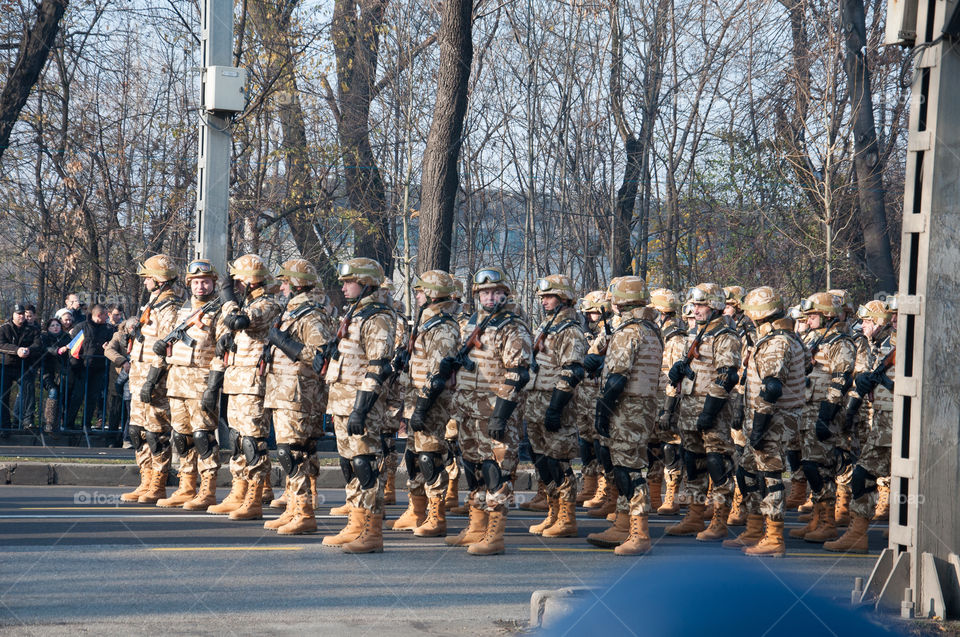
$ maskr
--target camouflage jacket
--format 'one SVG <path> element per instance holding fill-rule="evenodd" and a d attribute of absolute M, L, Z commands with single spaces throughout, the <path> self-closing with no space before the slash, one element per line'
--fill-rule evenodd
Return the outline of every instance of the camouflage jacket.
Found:
<path fill-rule="evenodd" d="M 658 388 L 660 394 L 670 396 L 678 395 L 678 389 L 670 384 L 667 375 L 670 369 L 676 362 L 685 358 L 687 351 L 687 332 L 685 323 L 672 314 L 664 318 L 660 324 L 661 337 L 664 345 Z"/>
<path fill-rule="evenodd" d="M 167 382 L 167 394 L 172 397 L 194 399 L 200 398 L 205 390 L 210 369 L 215 358 L 216 338 L 216 330 L 220 317 L 221 307 L 215 305 L 206 313 L 198 312 L 209 303 L 192 296 L 190 301 L 181 308 L 175 320 L 175 327 L 189 320 L 186 330 L 187 339 L 179 338 L 173 339 L 167 351 L 166 362 L 169 367 Z M 192 346 L 186 343 L 192 338 Z"/>
<path fill-rule="evenodd" d="M 515 304 L 509 302 L 490 322 L 481 336 L 482 347 L 471 351 L 470 356 L 476 363 L 475 371 L 459 370 L 457 377 L 457 391 L 462 392 L 476 392 L 517 402 L 526 385 L 524 380 L 529 374 L 528 368 L 532 346 L 532 338 L 529 328 L 518 313 Z M 482 309 L 479 313 L 475 313 L 463 328 L 462 337 L 466 340 L 488 313 Z"/>
<path fill-rule="evenodd" d="M 799 418 L 805 399 L 805 377 L 804 370 L 806 355 L 804 347 L 798 336 L 793 331 L 789 319 L 779 319 L 774 321 L 761 323 L 757 332 L 757 341 L 754 346 L 754 352 L 748 365 L 745 388 L 746 400 L 746 407 L 759 413 L 774 413 L 778 410 L 790 413 L 795 418 Z M 774 403 L 766 402 L 759 395 L 765 378 L 777 378 L 782 384 L 782 396 Z"/>
<path fill-rule="evenodd" d="M 262 287 L 256 289 L 245 297 L 242 307 L 234 302 L 224 303 L 217 326 L 217 338 L 230 331 L 223 322 L 224 318 L 235 311 L 243 311 L 250 318 L 250 325 L 246 328 L 233 333 L 234 345 L 233 350 L 227 353 L 223 361 L 217 358 L 213 359 L 212 368 L 225 367 L 223 394 L 242 394 L 263 396 L 265 389 L 265 376 L 260 374 L 259 368 L 263 359 L 264 348 L 268 331 L 274 324 L 282 311 L 272 295 Z"/>
<path fill-rule="evenodd" d="M 663 357 L 663 344 L 659 329 L 655 322 L 655 311 L 652 307 L 646 306 L 628 309 L 620 314 L 621 319 L 610 340 L 604 363 L 604 383 L 611 374 L 623 375 L 628 379 L 623 395 L 644 398 L 652 398 L 656 396 L 659 383 L 660 369 Z"/>
<path fill-rule="evenodd" d="M 426 398 L 429 392 L 429 380 L 437 372 L 441 359 L 455 356 L 460 346 L 460 327 L 455 317 L 456 303 L 451 301 L 428 304 L 421 316 L 416 340 L 410 358 L 408 380 L 405 386 L 406 392 L 405 410 L 408 416 L 412 413 L 418 396 Z"/>
<path fill-rule="evenodd" d="M 836 323 L 827 328 L 818 328 L 811 337 L 810 346 L 816 348 L 812 353 L 812 366 L 808 374 L 807 402 L 820 402 L 825 401 L 835 404 L 840 404 L 852 381 L 856 360 L 856 347 L 845 331 L 842 323 Z"/>
<path fill-rule="evenodd" d="M 556 389 L 565 392 L 573 392 L 577 381 L 573 381 L 573 367 L 581 367 L 584 356 L 587 354 L 588 344 L 574 308 L 566 307 L 558 310 L 555 316 L 543 322 L 537 329 L 534 342 L 540 344 L 540 349 L 534 352 L 539 369 L 535 372 L 531 370 L 532 375 L 531 390 L 552 392 Z"/>
<path fill-rule="evenodd" d="M 151 302 L 142 310 L 139 321 L 129 333 L 128 358 L 131 364 L 129 375 L 129 384 L 132 400 L 139 401 L 141 387 L 151 367 L 166 368 L 165 358 L 156 355 L 153 350 L 154 341 L 165 336 L 175 327 L 177 312 L 181 299 L 169 289 L 151 297 Z"/>

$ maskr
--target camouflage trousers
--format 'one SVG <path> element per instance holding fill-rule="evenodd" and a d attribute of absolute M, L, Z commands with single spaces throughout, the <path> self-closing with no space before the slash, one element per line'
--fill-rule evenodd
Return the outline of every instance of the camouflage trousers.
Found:
<path fill-rule="evenodd" d="M 381 425 L 381 439 L 383 458 L 381 462 L 381 473 L 394 473 L 399 465 L 399 455 L 396 449 L 396 435 L 402 427 L 403 402 L 391 399 L 385 405 L 385 416 Z"/>
<path fill-rule="evenodd" d="M 599 390 L 598 386 L 590 380 L 585 380 L 580 384 L 573 400 L 568 407 L 573 409 L 576 420 L 576 425 L 580 443 L 583 476 L 598 476 L 602 471 L 599 461 L 595 456 L 593 443 L 597 437 L 594 424 L 596 401 Z"/>
<path fill-rule="evenodd" d="M 192 435 L 196 431 L 205 431 L 216 432 L 217 424 L 213 417 L 200 407 L 200 398 L 191 398 L 169 397 L 171 423 L 174 431 L 188 437 L 188 447 L 185 453 L 180 454 L 179 475 L 191 475 L 199 473 L 215 473 L 220 469 L 219 447 L 215 448 L 206 458 L 200 458 L 193 445 Z"/>
<path fill-rule="evenodd" d="M 733 468 L 733 457 L 735 449 L 730 434 L 730 424 L 732 420 L 732 405 L 726 403 L 718 415 L 712 428 L 702 431 L 697 428 L 697 419 L 703 408 L 705 396 L 684 395 L 680 402 L 678 424 L 682 441 L 687 489 L 695 503 L 706 502 L 708 490 L 712 484 L 711 491 L 713 502 L 716 506 L 727 507 L 731 505 L 734 487 Z"/>
<path fill-rule="evenodd" d="M 145 461 L 148 460 L 154 472 L 168 472 L 172 461 L 172 448 L 170 442 L 171 426 L 170 405 L 164 388 L 155 389 L 154 400 L 150 403 L 142 403 L 137 397 L 131 398 L 130 426 L 141 426 L 145 432 L 160 434 L 165 443 L 159 453 L 155 454 L 150 452 L 148 446 L 144 445 L 147 450 Z M 145 465 L 141 464 L 141 468 Z"/>
<path fill-rule="evenodd" d="M 448 469 L 452 456 L 451 447 L 445 437 L 449 430 L 449 401 L 446 396 L 442 396 L 427 414 L 424 424 L 423 431 L 413 432 L 408 436 L 404 458 L 408 475 L 407 486 L 410 494 L 438 498 L 445 497 L 448 480 Z M 419 457 L 421 453 L 437 454 L 432 457 L 440 462 L 435 463 L 433 480 L 427 481 L 419 464 Z"/>
<path fill-rule="evenodd" d="M 263 396 L 247 394 L 233 394 L 228 396 L 227 418 L 231 429 L 235 430 L 242 437 L 249 437 L 258 440 L 257 444 L 261 453 L 255 462 L 251 463 L 247 461 L 245 454 L 235 449 L 230 461 L 230 472 L 234 478 L 241 478 L 249 481 L 257 477 L 266 480 L 270 479 L 271 464 L 269 454 L 266 448 L 266 440 L 269 435 L 269 421 L 263 406 Z"/>
<path fill-rule="evenodd" d="M 838 470 L 846 468 L 839 465 L 842 451 L 837 448 L 840 427 L 836 420 L 830 424 L 831 436 L 823 442 L 818 439 L 815 432 L 815 425 L 819 411 L 819 401 L 808 401 L 804 406 L 801 418 L 801 428 L 803 439 L 802 454 L 805 474 L 811 489 L 811 497 L 814 502 L 822 503 L 832 507 L 836 500 L 837 479 Z M 842 412 L 839 417 L 843 418 Z"/>
<path fill-rule="evenodd" d="M 458 438 L 459 426 L 456 419 L 450 417 L 446 424 L 444 436 L 448 448 L 446 470 L 450 481 L 459 484 L 460 472 L 460 467 L 457 459 L 458 449 Z"/>
<path fill-rule="evenodd" d="M 520 438 L 520 423 L 515 411 L 514 416 L 508 421 L 502 442 L 496 441 L 489 437 L 487 433 L 488 420 L 479 418 L 467 417 L 460 420 L 460 445 L 464 462 L 463 472 L 473 472 L 467 479 L 469 484 L 478 484 L 471 492 L 470 498 L 478 508 L 491 511 L 508 506 L 513 496 L 513 477 L 518 465 L 518 453 Z M 483 477 L 483 463 L 493 461 L 499 470 L 499 485 L 495 486 L 486 483 Z"/>
<path fill-rule="evenodd" d="M 563 412 L 559 432 L 548 432 L 542 420 L 552 398 L 552 392 L 540 391 L 530 391 L 527 396 L 525 406 L 527 433 L 534 456 L 539 479 L 543 482 L 547 496 L 569 502 L 576 502 L 578 484 L 571 468 L 571 460 L 578 455 L 577 413 L 572 400 Z"/>
<path fill-rule="evenodd" d="M 754 411 L 748 409 L 745 416 L 745 429 L 743 433 L 747 443 L 742 454 L 737 479 L 743 499 L 743 504 L 748 514 L 760 514 L 774 521 L 782 521 L 784 514 L 784 488 L 782 476 L 784 469 L 785 443 L 791 420 L 796 421 L 795 416 L 779 411 L 775 412 L 767 430 L 756 448 L 749 444 L 749 438 L 753 430 Z"/>
<path fill-rule="evenodd" d="M 850 507 L 851 511 L 862 517 L 872 520 L 875 512 L 878 498 L 877 485 L 889 486 L 892 458 L 892 414 L 888 412 L 883 412 L 872 416 L 872 427 L 869 431 L 858 462 L 858 467 L 862 469 L 867 475 L 864 486 L 865 492 L 852 500 Z"/>
<path fill-rule="evenodd" d="M 609 450 L 614 480 L 620 494 L 617 503 L 617 511 L 636 516 L 649 514 L 651 510 L 648 487 L 646 481 L 648 464 L 647 446 L 654 433 L 655 420 L 657 415 L 657 401 L 655 397 L 622 396 L 610 418 L 609 437 L 600 439 L 602 445 Z"/>
<path fill-rule="evenodd" d="M 369 456 L 369 464 L 375 472 L 382 462 L 382 449 L 379 424 L 383 416 L 382 407 L 379 411 L 375 405 L 367 417 L 364 435 L 349 435 L 347 431 L 348 415 L 332 415 L 334 428 L 336 435 L 338 452 L 341 458 L 341 464 L 358 456 Z M 354 470 L 344 475 L 347 480 L 345 488 L 347 503 L 354 507 L 369 510 L 376 514 L 383 513 L 383 497 L 385 482 L 385 474 L 381 471 L 378 478 L 372 486 L 364 488 Z"/>
<path fill-rule="evenodd" d="M 318 438 L 322 432 L 317 427 L 316 419 L 301 411 L 280 408 L 270 409 L 273 423 L 277 445 L 290 445 L 291 460 L 294 467 L 287 477 L 287 486 L 296 495 L 308 495 L 310 491 L 310 478 L 319 475 L 319 460 L 316 453 L 309 453 L 302 448 L 310 445 L 311 440 Z"/>

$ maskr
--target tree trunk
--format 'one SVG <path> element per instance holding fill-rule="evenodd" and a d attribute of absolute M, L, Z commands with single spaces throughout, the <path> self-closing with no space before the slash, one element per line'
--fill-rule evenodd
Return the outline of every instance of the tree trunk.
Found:
<path fill-rule="evenodd" d="M 845 36 L 846 49 L 844 62 L 852 111 L 856 170 L 861 223 L 867 266 L 870 272 L 876 279 L 877 291 L 891 292 L 897 289 L 897 279 L 893 265 L 885 208 L 882 175 L 883 169 L 874 121 L 870 74 L 864 55 L 866 41 L 865 13 L 863 0 L 840 0 L 841 19 Z"/>
<path fill-rule="evenodd" d="M 611 60 L 610 77 L 611 109 L 617 129 L 625 146 L 626 160 L 622 182 L 617 192 L 615 208 L 612 214 L 611 222 L 610 277 L 632 274 L 630 238 L 634 211 L 639 182 L 642 175 L 643 147 L 636 137 L 627 123 L 624 111 L 621 79 L 623 62 L 621 33 L 619 23 L 619 3 L 615 0 L 610 4 L 611 26 Z"/>
<path fill-rule="evenodd" d="M 472 29 L 472 0 L 449 0 L 442 5 L 442 15 L 439 39 L 441 47 L 438 74 L 437 96 L 431 128 L 428 135 L 423 164 L 420 221 L 420 239 L 418 253 L 418 265 L 421 271 L 432 269 L 450 270 L 452 232 L 459 181 L 458 169 L 464 119 L 467 110 L 469 81 L 473 56 Z"/>
<path fill-rule="evenodd" d="M 60 22 L 69 0 L 42 0 L 38 8 L 36 21 L 26 35 L 20 47 L 17 59 L 0 96 L 0 158 L 7 147 L 13 127 L 28 98 L 30 91 L 40 76 L 59 29 Z"/>

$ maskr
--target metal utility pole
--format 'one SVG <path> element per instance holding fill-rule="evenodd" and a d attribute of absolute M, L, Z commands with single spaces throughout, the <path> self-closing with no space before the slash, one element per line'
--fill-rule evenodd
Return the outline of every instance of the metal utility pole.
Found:
<path fill-rule="evenodd" d="M 955 109 L 960 100 L 960 49 L 957 34 L 941 35 L 958 4 L 957 0 L 920 0 L 916 8 L 915 65 L 911 98 L 903 212 L 897 331 L 889 545 L 877 561 L 862 599 L 883 607 L 898 609 L 906 616 L 960 618 L 960 500 L 956 494 L 960 478 L 960 379 L 956 371 L 956 356 L 960 349 L 960 331 L 956 330 L 960 284 L 960 122 Z M 888 30 L 901 28 L 892 8 L 888 16 Z"/>
<path fill-rule="evenodd" d="M 199 148 L 197 182 L 197 200 L 195 234 L 195 257 L 210 259 L 222 277 L 226 272 L 228 229 L 229 176 L 230 166 L 231 134 L 229 127 L 233 114 L 244 109 L 242 86 L 245 80 L 244 70 L 230 67 L 233 43 L 233 0 L 201 0 L 201 21 L 202 73 L 200 97 Z"/>

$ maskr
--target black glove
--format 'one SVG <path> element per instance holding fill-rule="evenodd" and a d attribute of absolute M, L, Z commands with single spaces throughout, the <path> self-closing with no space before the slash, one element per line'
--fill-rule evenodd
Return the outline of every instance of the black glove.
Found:
<path fill-rule="evenodd" d="M 749 445 L 756 450 L 761 443 L 766 432 L 769 428 L 773 418 L 773 414 L 760 413 L 754 412 L 754 416 L 753 420 L 752 429 L 749 439 Z"/>
<path fill-rule="evenodd" d="M 423 432 L 425 429 L 425 420 L 430 410 L 434 403 L 430 398 L 418 396 L 414 410 L 409 421 L 410 429 L 415 432 Z"/>
<path fill-rule="evenodd" d="M 817 419 L 815 425 L 815 433 L 818 440 L 822 442 L 827 440 L 834 435 L 830 429 L 830 424 L 834 419 L 841 405 L 831 403 L 827 401 L 821 401 Z"/>
<path fill-rule="evenodd" d="M 155 387 L 159 380 L 161 373 L 161 369 L 156 367 L 151 366 L 141 388 L 139 397 L 141 402 L 146 403 L 151 403 Z"/>
<path fill-rule="evenodd" d="M 206 389 L 204 391 L 201 398 L 201 406 L 203 410 L 212 415 L 216 415 L 219 407 L 219 398 L 224 378 L 224 372 L 217 370 L 211 370 L 208 376 Z"/>
<path fill-rule="evenodd" d="M 153 352 L 159 357 L 165 357 L 166 355 L 168 344 L 166 340 L 162 339 L 157 339 L 154 343 L 152 347 Z"/>
<path fill-rule="evenodd" d="M 627 383 L 627 377 L 621 374 L 610 374 L 606 380 L 601 395 L 597 400 L 595 416 L 595 428 L 599 436 L 609 437 L 609 425 L 610 417 Z"/>
<path fill-rule="evenodd" d="M 844 416 L 844 430 L 848 431 L 852 429 L 855 423 L 855 420 L 863 402 L 863 398 L 855 394 L 851 394 L 848 399 Z"/>
<path fill-rule="evenodd" d="M 436 376 L 446 382 L 450 379 L 457 367 L 456 358 L 448 356 L 440 360 L 440 362 L 436 374 Z"/>
<path fill-rule="evenodd" d="M 354 407 L 347 421 L 347 430 L 349 435 L 364 435 L 366 432 L 366 422 L 367 416 L 373 407 L 378 397 L 378 393 L 367 391 L 357 391 Z"/>
<path fill-rule="evenodd" d="M 550 403 L 544 415 L 544 426 L 547 431 L 553 433 L 560 431 L 563 411 L 573 397 L 573 393 L 560 390 L 555 388 L 552 394 Z"/>
<path fill-rule="evenodd" d="M 606 409 L 601 400 L 598 399 L 596 405 L 594 426 L 597 435 L 603 437 L 609 437 L 609 433 L 610 411 Z"/>
<path fill-rule="evenodd" d="M 892 393 L 894 389 L 894 380 L 890 378 L 886 373 L 878 373 L 874 375 L 880 378 L 878 378 L 879 383 L 886 389 Z"/>
<path fill-rule="evenodd" d="M 676 431 L 676 425 L 679 415 L 679 406 L 680 396 L 674 395 L 666 398 L 662 412 L 658 417 L 657 426 L 658 430 L 667 432 L 672 431 Z"/>
<path fill-rule="evenodd" d="M 224 303 L 230 303 L 228 302 L 238 303 L 238 301 L 234 291 L 234 280 L 232 275 L 228 275 L 220 291 L 220 297 Z"/>
<path fill-rule="evenodd" d="M 856 393 L 862 396 L 866 396 L 875 390 L 880 380 L 871 372 L 862 372 L 856 375 L 854 382 Z"/>
<path fill-rule="evenodd" d="M 287 331 L 282 331 L 272 326 L 267 335 L 268 342 L 282 352 L 292 361 L 297 361 L 305 345 L 292 338 Z"/>
<path fill-rule="evenodd" d="M 728 400 L 707 395 L 703 408 L 697 419 L 696 426 L 699 432 L 703 432 L 714 428 L 716 424 L 716 418 Z"/>
<path fill-rule="evenodd" d="M 516 402 L 497 397 L 493 412 L 488 422 L 487 433 L 493 440 L 500 442 L 504 441 L 506 424 L 517 405 Z"/>
<path fill-rule="evenodd" d="M 218 339 L 215 349 L 215 353 L 218 358 L 222 358 L 229 352 L 234 351 L 235 344 L 233 334 L 229 332 L 227 332 Z"/>
<path fill-rule="evenodd" d="M 678 360 L 673 365 L 668 372 L 668 379 L 672 385 L 678 385 L 684 377 L 688 376 L 689 372 L 689 367 L 684 360 Z"/>
<path fill-rule="evenodd" d="M 731 425 L 731 430 L 743 431 L 745 424 L 745 409 L 742 401 L 738 401 L 734 408 L 734 413 Z"/>
<path fill-rule="evenodd" d="M 589 378 L 596 378 L 600 376 L 604 364 L 605 356 L 600 354 L 587 354 L 584 358 L 582 366 L 584 370 Z"/>
<path fill-rule="evenodd" d="M 250 320 L 246 313 L 239 311 L 234 311 L 224 317 L 223 322 L 230 330 L 236 331 L 243 330 L 249 327 L 250 323 Z"/>
<path fill-rule="evenodd" d="M 398 349 L 392 362 L 392 369 L 398 374 L 407 371 L 409 366 L 410 353 L 408 349 L 406 347 Z"/>

